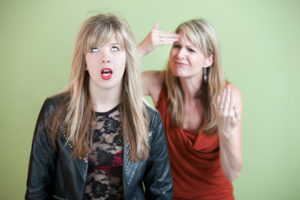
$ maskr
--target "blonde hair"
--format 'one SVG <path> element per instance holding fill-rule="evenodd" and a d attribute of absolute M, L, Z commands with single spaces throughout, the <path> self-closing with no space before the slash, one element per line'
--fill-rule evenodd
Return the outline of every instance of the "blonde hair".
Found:
<path fill-rule="evenodd" d="M 217 96 L 224 89 L 226 82 L 223 72 L 222 68 L 221 61 L 220 49 L 218 40 L 217 35 L 214 29 L 206 20 L 202 19 L 195 19 L 183 23 L 176 28 L 176 33 L 182 32 L 191 42 L 193 44 L 203 51 L 203 53 L 206 57 L 213 56 L 213 64 L 207 68 L 207 74 L 208 78 L 206 83 L 202 78 L 202 84 L 200 89 L 198 92 L 198 96 L 202 101 L 204 106 L 206 127 L 205 126 L 204 133 L 209 134 L 215 134 L 217 130 L 216 112 L 217 106 L 216 102 Z M 174 76 L 170 68 L 170 64 L 168 63 L 167 69 L 165 74 L 165 78 L 167 87 L 169 106 L 173 123 L 173 126 L 178 127 L 182 126 L 183 118 L 183 92 L 180 85 L 179 78 Z"/>
<path fill-rule="evenodd" d="M 85 54 L 91 50 L 91 48 L 105 44 L 111 37 L 115 37 L 126 52 L 126 62 L 125 71 L 122 82 L 121 101 L 120 108 L 122 124 L 122 129 L 128 144 L 130 145 L 130 159 L 135 161 L 141 159 L 146 159 L 148 156 L 148 139 L 149 117 L 146 107 L 143 103 L 143 98 L 141 85 L 140 64 L 138 60 L 136 42 L 133 34 L 127 22 L 120 17 L 110 14 L 107 15 L 101 14 L 89 18 L 83 24 L 78 34 L 73 55 L 71 74 L 69 83 L 64 91 L 65 97 L 59 108 L 55 112 L 52 122 L 51 136 L 53 144 L 55 144 L 55 137 L 58 129 L 62 129 L 67 135 L 68 141 L 72 143 L 74 156 L 82 158 L 86 156 L 90 151 L 92 146 L 92 139 L 95 122 L 95 113 L 92 109 L 91 101 L 89 97 L 89 75 L 86 70 L 85 58 Z"/>

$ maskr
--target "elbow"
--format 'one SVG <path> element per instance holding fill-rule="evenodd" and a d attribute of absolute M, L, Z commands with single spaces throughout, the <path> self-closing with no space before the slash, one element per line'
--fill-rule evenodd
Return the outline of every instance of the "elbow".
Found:
<path fill-rule="evenodd" d="M 232 182 L 238 178 L 242 169 L 243 165 L 242 162 L 240 165 L 230 172 L 229 173 L 225 173 L 225 175 L 228 181 L 229 180 L 231 182 Z"/>
<path fill-rule="evenodd" d="M 232 172 L 234 173 L 227 174 L 225 175 L 228 181 L 232 182 L 236 179 L 237 179 L 240 174 L 240 172 Z"/>

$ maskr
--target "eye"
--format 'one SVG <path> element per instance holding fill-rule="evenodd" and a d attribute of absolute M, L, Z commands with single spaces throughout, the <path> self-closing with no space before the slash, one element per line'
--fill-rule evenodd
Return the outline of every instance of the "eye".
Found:
<path fill-rule="evenodd" d="M 188 51 L 194 53 L 192 52 L 196 52 L 194 49 L 190 48 L 188 48 Z"/>
<path fill-rule="evenodd" d="M 115 45 L 113 46 L 112 47 L 112 51 L 119 51 L 120 49 L 120 47 Z"/>
<path fill-rule="evenodd" d="M 99 52 L 99 48 L 95 47 L 94 47 L 90 49 L 92 50 L 91 51 L 92 53 Z"/>

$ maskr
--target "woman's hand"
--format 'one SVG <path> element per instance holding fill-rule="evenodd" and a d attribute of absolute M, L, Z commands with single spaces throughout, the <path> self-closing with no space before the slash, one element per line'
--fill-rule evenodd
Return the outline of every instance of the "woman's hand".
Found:
<path fill-rule="evenodd" d="M 146 37 L 138 46 L 138 50 L 142 57 L 143 56 L 144 56 L 151 52 L 154 48 L 159 47 L 157 46 L 170 45 L 174 43 L 174 42 L 178 40 L 179 36 L 178 34 L 170 32 L 159 30 L 159 26 L 157 22 L 155 22 L 154 26 L 150 32 Z"/>
<path fill-rule="evenodd" d="M 222 171 L 229 181 L 235 180 L 239 175 L 243 165 L 242 152 L 242 117 L 243 109 L 242 100 L 242 96 L 238 88 L 232 85 L 229 85 L 218 98 L 217 117 L 219 138 L 220 150 L 220 160 Z"/>
<path fill-rule="evenodd" d="M 221 96 L 218 96 L 218 108 L 217 112 L 218 124 L 219 133 L 221 136 L 230 137 L 230 133 L 236 128 L 240 120 L 240 112 L 237 105 L 236 104 L 236 97 L 234 92 L 230 86 L 229 86 L 224 89 L 224 90 Z"/>

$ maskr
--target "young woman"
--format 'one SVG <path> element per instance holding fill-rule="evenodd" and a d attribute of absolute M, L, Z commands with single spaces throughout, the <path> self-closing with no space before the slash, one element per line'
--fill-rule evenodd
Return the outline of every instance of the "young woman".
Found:
<path fill-rule="evenodd" d="M 172 199 L 172 180 L 166 142 L 160 116 L 156 111 L 146 106 L 143 102 L 143 98 L 139 71 L 140 67 L 136 55 L 137 50 L 134 37 L 127 23 L 122 19 L 113 15 L 97 15 L 86 20 L 81 28 L 76 41 L 69 84 L 63 92 L 47 99 L 44 103 L 39 115 L 33 138 L 27 184 L 26 199 L 152 199 Z"/>
<path fill-rule="evenodd" d="M 174 199 L 215 199 L 230 200 L 234 199 L 232 181 L 238 177 L 242 167 L 242 97 L 238 88 L 225 80 L 222 68 L 220 50 L 216 33 L 212 26 L 204 19 L 194 19 L 179 25 L 174 34 L 159 30 L 157 24 L 143 41 L 139 45 L 140 54 L 145 55 L 160 45 L 173 44 L 170 53 L 169 60 L 166 71 L 150 71 L 144 72 L 142 77 L 144 94 L 152 97 L 154 103 L 162 118 L 166 134 L 173 178 L 174 190 Z"/>

